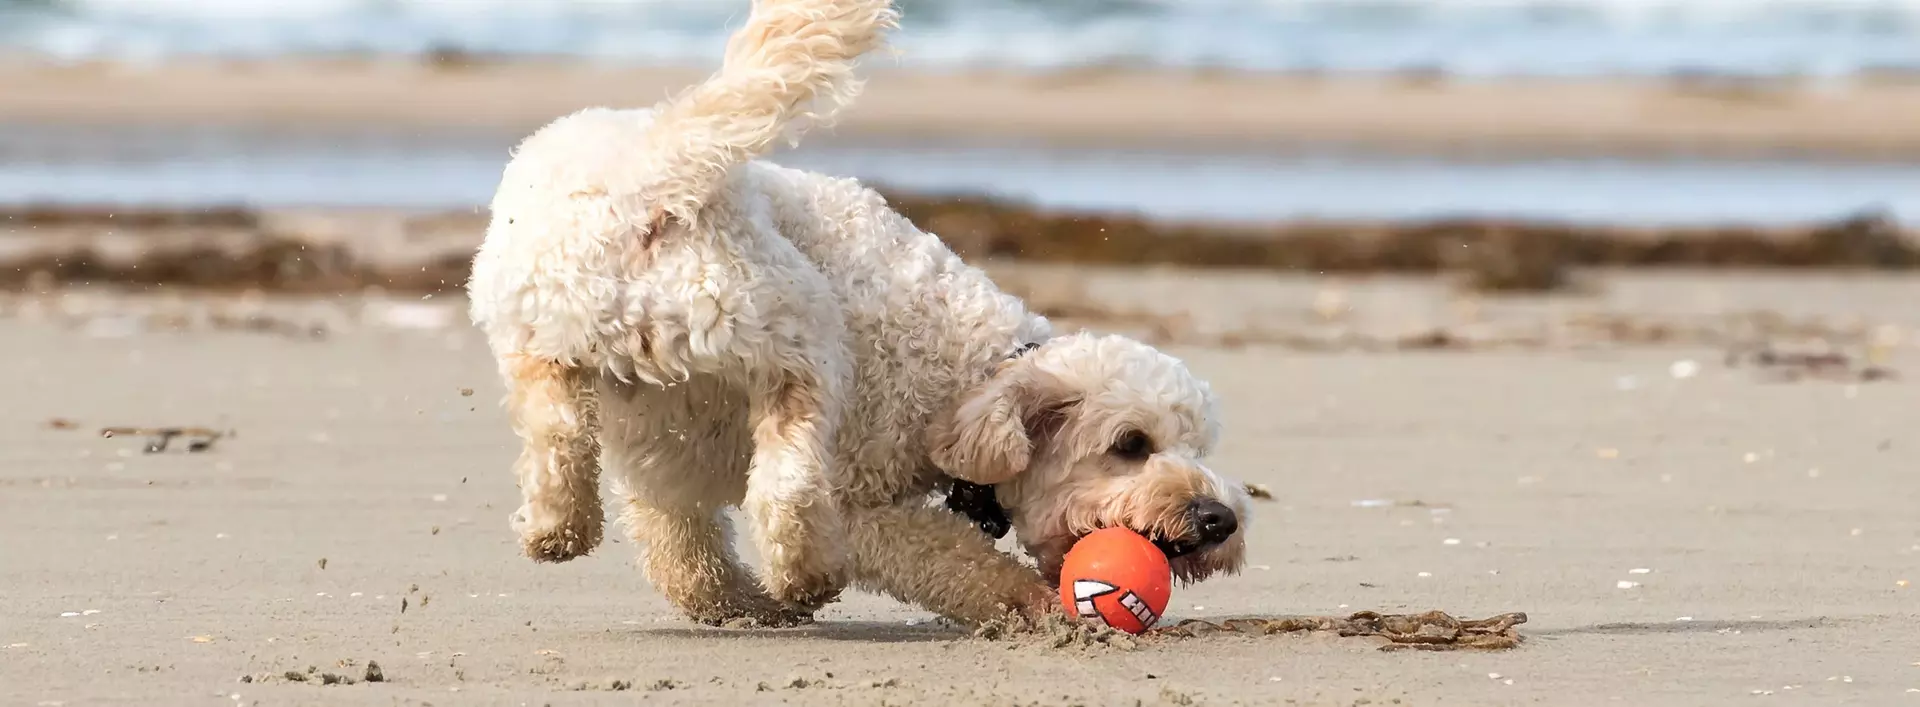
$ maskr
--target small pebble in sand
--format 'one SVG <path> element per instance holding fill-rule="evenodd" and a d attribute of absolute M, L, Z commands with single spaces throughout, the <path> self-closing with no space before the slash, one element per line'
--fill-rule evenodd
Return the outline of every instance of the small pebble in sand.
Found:
<path fill-rule="evenodd" d="M 1896 587 L 1904 588 L 1908 587 L 1910 584 L 1909 580 L 1903 579 L 1895 581 Z M 1915 664 L 1920 666 L 1920 663 Z"/>
<path fill-rule="evenodd" d="M 459 388 L 459 394 L 463 397 L 470 397 L 475 394 L 473 388 Z"/>
<path fill-rule="evenodd" d="M 1443 545 L 1452 546 L 1460 545 L 1462 541 L 1458 538 L 1447 538 L 1442 541 Z"/>
<path fill-rule="evenodd" d="M 1633 568 L 1628 571 L 1629 574 L 1640 575 L 1649 574 L 1653 571 L 1648 568 Z"/>
<path fill-rule="evenodd" d="M 326 570 L 328 563 L 328 559 L 323 557 L 317 561 L 317 565 L 320 570 Z"/>
<path fill-rule="evenodd" d="M 1621 580 L 1616 583 L 1616 588 L 1625 590 L 1637 588 L 1642 585 L 1638 582 L 1629 581 L 1625 580 Z"/>
<path fill-rule="evenodd" d="M 1417 572 L 1417 576 L 1421 578 L 1428 578 L 1432 577 L 1432 573 L 1423 571 L 1418 573 Z"/>

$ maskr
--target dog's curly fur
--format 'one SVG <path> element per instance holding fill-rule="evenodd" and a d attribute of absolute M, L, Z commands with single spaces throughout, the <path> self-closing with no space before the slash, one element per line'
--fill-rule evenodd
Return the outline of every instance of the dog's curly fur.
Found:
<path fill-rule="evenodd" d="M 554 563 L 590 553 L 602 539 L 599 472 L 608 470 L 650 581 L 695 620 L 780 625 L 804 621 L 852 582 L 968 623 L 1058 610 L 1051 587 L 1071 542 L 1094 529 L 1120 524 L 1150 535 L 1172 551 L 1176 574 L 1189 581 L 1239 569 L 1247 495 L 1201 463 L 1218 434 L 1213 394 L 1180 361 L 1124 337 L 1054 334 L 1049 324 L 856 182 L 757 162 L 782 136 L 829 117 L 856 93 L 855 59 L 880 45 L 897 14 L 886 0 L 758 0 L 715 77 L 649 110 L 589 109 L 557 120 L 524 140 L 505 169 L 469 286 L 472 320 L 485 331 L 507 387 L 511 424 L 524 445 L 515 467 L 525 504 L 512 516 L 527 556 Z M 969 521 L 932 503 L 951 477 L 992 487 L 1037 568 L 1002 553 Z M 759 583 L 735 558 L 726 507 L 742 508 L 766 567 Z M 1025 356 L 1008 356 L 1022 344 L 1041 344 Z"/>

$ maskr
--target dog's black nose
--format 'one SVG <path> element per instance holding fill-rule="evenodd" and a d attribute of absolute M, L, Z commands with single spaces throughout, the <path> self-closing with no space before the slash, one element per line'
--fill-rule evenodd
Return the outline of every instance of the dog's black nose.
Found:
<path fill-rule="evenodd" d="M 1224 542 L 1238 529 L 1237 517 L 1229 507 L 1213 499 L 1201 499 L 1193 502 L 1190 507 L 1195 527 L 1202 541 L 1209 544 Z"/>

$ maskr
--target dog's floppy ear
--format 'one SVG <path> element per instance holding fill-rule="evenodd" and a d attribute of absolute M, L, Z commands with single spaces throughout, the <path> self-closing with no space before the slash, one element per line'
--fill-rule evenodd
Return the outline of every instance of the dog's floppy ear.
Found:
<path fill-rule="evenodd" d="M 1013 360 L 994 376 L 963 395 L 951 410 L 937 418 L 930 432 L 930 457 L 934 465 L 953 478 L 988 486 L 1008 481 L 1028 468 L 1036 443 L 1059 427 L 1065 418 L 1065 409 L 1073 403 L 1058 382 L 1035 370 L 1027 360 Z"/>
<path fill-rule="evenodd" d="M 962 396 L 953 410 L 941 416 L 931 431 L 930 456 L 935 466 L 954 478 L 989 486 L 1009 480 L 1027 468 L 1032 455 L 1032 442 L 1028 436 L 1025 376 L 1015 369 L 1001 372 Z"/>

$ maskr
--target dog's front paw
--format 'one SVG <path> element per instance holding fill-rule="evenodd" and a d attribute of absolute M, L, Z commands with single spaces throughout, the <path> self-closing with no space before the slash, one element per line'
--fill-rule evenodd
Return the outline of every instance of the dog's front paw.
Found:
<path fill-rule="evenodd" d="M 603 526 L 597 515 L 581 514 L 569 517 L 565 516 L 547 522 L 528 507 L 524 507 L 511 518 L 511 524 L 521 537 L 523 554 L 536 562 L 549 563 L 563 562 L 589 554 L 601 543 Z"/>
<path fill-rule="evenodd" d="M 1065 614 L 1055 589 L 1044 584 L 1032 584 L 1021 586 L 1009 592 L 1006 598 L 1000 605 L 1007 612 L 1023 621 L 1036 625 L 1045 623 Z"/>

